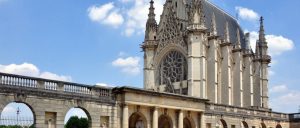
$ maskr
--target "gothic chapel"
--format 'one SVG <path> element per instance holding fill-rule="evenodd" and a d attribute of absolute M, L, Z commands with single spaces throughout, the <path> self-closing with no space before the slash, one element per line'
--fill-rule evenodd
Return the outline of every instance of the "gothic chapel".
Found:
<path fill-rule="evenodd" d="M 208 99 L 210 103 L 229 105 L 240 107 L 253 107 L 267 110 L 269 108 L 268 103 L 268 66 L 272 59 L 268 54 L 268 48 L 264 33 L 263 18 L 261 17 L 260 21 L 259 40 L 257 40 L 256 48 L 255 52 L 251 49 L 249 39 L 249 33 L 245 34 L 235 19 L 219 8 L 205 0 L 167 0 L 165 4 L 160 23 L 157 25 L 154 12 L 153 1 L 151 1 L 146 29 L 145 41 L 142 45 L 144 53 L 144 89 L 160 92 L 165 92 L 202 98 L 203 99 Z"/>
<path fill-rule="evenodd" d="M 144 55 L 144 88 L 124 87 L 106 87 L 94 85 L 93 86 L 81 84 L 2 73 L 0 71 L 0 112 L 4 109 L 5 105 L 11 102 L 17 102 L 26 103 L 34 114 L 34 127 L 39 128 L 63 128 L 65 116 L 69 109 L 74 107 L 83 109 L 89 120 L 90 128 L 300 128 L 300 113 L 289 114 L 280 112 L 275 112 L 269 107 L 268 86 L 268 68 L 272 58 L 268 54 L 268 43 L 265 38 L 264 19 L 260 18 L 259 38 L 256 42 L 256 47 L 253 51 L 250 46 L 249 33 L 245 34 L 236 19 L 207 0 L 166 0 L 158 24 L 155 19 L 154 0 L 150 0 L 150 5 L 144 41 L 141 45 Z"/>
<path fill-rule="evenodd" d="M 121 104 L 119 112 L 121 113 L 120 121 L 123 128 L 132 128 L 136 127 L 141 128 L 293 128 L 289 121 L 288 114 L 273 112 L 268 103 L 268 68 L 272 58 L 268 54 L 268 44 L 265 37 L 263 17 L 260 18 L 259 38 L 256 43 L 255 52 L 250 47 L 249 33 L 244 34 L 236 19 L 213 4 L 206 0 L 166 0 L 161 14 L 159 23 L 155 22 L 154 1 L 151 0 L 145 34 L 145 39 L 141 46 L 144 53 L 144 89 L 140 89 L 128 87 L 121 87 L 113 90 L 118 92 L 118 96 L 117 100 Z"/>

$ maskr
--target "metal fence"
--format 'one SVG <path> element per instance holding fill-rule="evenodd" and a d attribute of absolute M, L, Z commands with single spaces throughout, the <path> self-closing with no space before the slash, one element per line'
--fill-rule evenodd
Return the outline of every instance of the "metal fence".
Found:
<path fill-rule="evenodd" d="M 1 117 L 0 120 L 0 127 L 1 125 L 4 126 L 9 126 L 16 125 L 24 127 L 29 127 L 34 124 L 34 122 L 33 118 L 29 117 L 17 117 L 19 118 L 15 117 Z"/>

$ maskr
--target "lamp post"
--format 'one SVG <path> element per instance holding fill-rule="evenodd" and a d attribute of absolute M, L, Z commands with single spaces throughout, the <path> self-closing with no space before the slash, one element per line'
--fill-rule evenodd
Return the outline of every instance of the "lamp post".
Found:
<path fill-rule="evenodd" d="M 20 110 L 18 106 L 16 113 L 17 111 L 16 115 L 17 113 L 17 125 L 19 125 L 19 115 L 21 111 Z"/>

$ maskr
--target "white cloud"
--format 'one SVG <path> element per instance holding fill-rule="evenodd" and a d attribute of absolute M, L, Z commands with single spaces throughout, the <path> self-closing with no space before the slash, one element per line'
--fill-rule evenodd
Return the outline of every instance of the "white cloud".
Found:
<path fill-rule="evenodd" d="M 59 75 L 49 72 L 44 72 L 40 74 L 41 79 L 42 78 L 49 79 L 59 80 L 66 81 L 72 81 L 72 78 L 69 76 Z"/>
<path fill-rule="evenodd" d="M 272 76 L 276 74 L 273 70 L 269 70 L 269 75 Z M 272 61 L 272 63 L 273 63 L 273 62 Z"/>
<path fill-rule="evenodd" d="M 135 29 L 131 28 L 126 28 L 125 31 L 125 36 L 129 37 L 133 35 L 135 31 Z"/>
<path fill-rule="evenodd" d="M 114 87 L 114 85 L 112 85 L 104 83 L 96 83 L 97 87 L 98 86 L 110 87 Z"/>
<path fill-rule="evenodd" d="M 257 21 L 259 18 L 258 12 L 257 14 L 254 10 L 243 7 L 238 6 L 236 7 L 235 8 L 238 13 L 238 15 L 241 19 L 246 20 L 253 21 Z"/>
<path fill-rule="evenodd" d="M 271 108 L 272 108 L 276 111 L 284 112 L 289 113 L 293 113 L 297 112 L 298 106 L 300 105 L 299 100 L 300 95 L 300 91 L 295 90 L 291 90 L 285 85 L 280 85 L 278 86 L 274 86 L 270 91 L 271 95 L 276 95 L 270 99 L 270 104 Z"/>
<path fill-rule="evenodd" d="M 93 21 L 99 22 L 105 18 L 107 16 L 108 12 L 114 8 L 114 6 L 112 2 L 108 3 L 98 7 L 96 6 L 92 6 L 88 8 L 89 16 L 89 18 Z"/>
<path fill-rule="evenodd" d="M 34 76 L 39 76 L 40 71 L 39 70 L 35 65 L 28 63 L 22 63 L 24 64 L 17 65 L 17 64 L 1 65 L 0 66 L 0 72 L 15 74 L 23 75 Z"/>
<path fill-rule="evenodd" d="M 269 49 L 270 56 L 271 55 L 279 55 L 283 53 L 284 52 L 292 50 L 294 47 L 294 42 L 291 40 L 287 38 L 280 35 L 266 35 L 266 39 L 268 43 Z M 255 50 L 256 41 L 258 40 L 258 36 L 259 36 L 258 32 L 252 31 L 250 33 L 250 41 L 251 47 Z"/>
<path fill-rule="evenodd" d="M 270 48 L 270 53 L 272 53 L 272 55 L 279 55 L 283 52 L 291 50 L 294 48 L 294 44 L 293 41 L 280 35 L 281 36 L 271 35 L 266 35 L 266 38 L 269 44 Z"/>
<path fill-rule="evenodd" d="M 288 91 L 288 87 L 285 85 L 277 85 L 279 86 L 275 86 L 270 89 L 270 93 L 280 93 L 287 92 Z"/>
<path fill-rule="evenodd" d="M 38 77 L 48 79 L 58 80 L 63 81 L 72 81 L 72 78 L 69 76 L 59 75 L 49 72 L 40 72 L 39 68 L 33 64 L 28 63 L 24 63 L 22 64 L 14 64 L 4 65 L 0 65 L 0 72 L 14 74 L 23 75 L 27 76 Z"/>
<path fill-rule="evenodd" d="M 16 113 L 17 110 L 12 106 L 7 106 L 3 109 L 2 113 Z"/>
<path fill-rule="evenodd" d="M 300 94 L 300 92 L 298 91 L 293 91 L 295 92 L 290 92 L 284 95 L 282 95 L 278 97 L 271 100 L 270 104 L 272 108 L 274 108 L 275 111 L 277 111 L 289 113 L 294 113 L 298 111 L 298 106 L 300 106 L 299 100 Z"/>
<path fill-rule="evenodd" d="M 97 7 L 95 5 L 88 8 L 88 15 L 91 20 L 95 22 L 98 22 L 103 24 L 112 26 L 116 28 L 122 24 L 123 24 L 124 20 L 123 16 L 119 13 L 119 9 L 118 9 L 115 7 L 113 2 L 111 2 Z"/>
<path fill-rule="evenodd" d="M 108 3 L 105 4 L 97 7 L 98 6 L 90 6 L 88 10 L 90 19 L 93 21 L 98 22 L 102 24 L 109 25 L 115 28 L 124 25 L 124 29 L 122 32 L 123 35 L 129 37 L 133 35 L 138 34 L 144 33 L 145 29 L 146 22 L 148 14 L 149 6 L 149 0 L 118 0 L 120 4 Z M 159 22 L 161 13 L 162 13 L 164 0 L 156 0 L 154 4 L 157 22 Z M 119 5 L 120 6 L 115 6 L 115 5 Z"/>
<path fill-rule="evenodd" d="M 113 61 L 112 64 L 113 66 L 121 68 L 121 71 L 128 74 L 132 75 L 136 75 L 139 74 L 141 69 L 140 62 L 141 59 L 138 57 L 128 57 L 126 58 L 119 58 Z"/>
<path fill-rule="evenodd" d="M 116 28 L 122 24 L 123 24 L 124 20 L 122 15 L 118 13 L 120 12 L 117 10 L 112 12 L 105 18 L 107 19 L 103 20 L 103 24 L 111 25 L 112 26 Z"/>

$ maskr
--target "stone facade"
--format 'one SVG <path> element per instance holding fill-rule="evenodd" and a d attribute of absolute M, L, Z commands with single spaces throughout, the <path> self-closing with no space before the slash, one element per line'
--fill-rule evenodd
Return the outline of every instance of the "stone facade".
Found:
<path fill-rule="evenodd" d="M 63 128 L 64 118 L 68 110 L 74 107 L 81 108 L 87 113 L 91 128 L 104 128 L 104 126 L 111 128 L 299 128 L 300 114 L 290 114 L 274 112 L 268 105 L 268 68 L 271 58 L 268 54 L 268 48 L 264 32 L 263 17 L 260 21 L 259 39 L 254 53 L 250 47 L 249 40 L 249 34 L 244 34 L 242 30 L 235 19 L 206 0 L 166 0 L 159 24 L 155 21 L 154 6 L 155 1 L 151 0 L 148 18 L 146 25 L 145 40 L 141 46 L 144 52 L 144 89 L 125 87 L 110 88 L 36 78 L 0 73 L 0 112 L 9 102 L 18 102 L 25 103 L 34 113 L 34 123 L 37 128 Z"/>
<path fill-rule="evenodd" d="M 235 19 L 206 0 L 194 0 L 190 1 L 180 0 L 166 0 L 160 22 L 158 26 L 154 18 L 154 12 L 153 1 L 150 2 L 149 18 L 146 25 L 145 40 L 142 46 L 145 56 L 144 85 L 145 89 L 166 92 L 181 94 L 207 99 L 212 103 L 231 105 L 241 107 L 258 107 L 268 109 L 268 66 L 272 59 L 268 54 L 268 48 L 264 33 L 263 18 L 260 21 L 259 40 L 257 40 L 256 51 L 253 52 L 249 43 L 249 33 L 245 34 Z M 169 59 L 174 52 L 177 52 L 181 55 Z M 182 58 L 188 61 L 181 62 Z"/>

